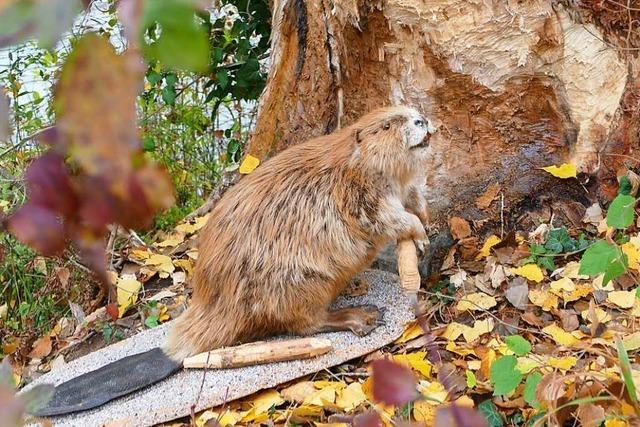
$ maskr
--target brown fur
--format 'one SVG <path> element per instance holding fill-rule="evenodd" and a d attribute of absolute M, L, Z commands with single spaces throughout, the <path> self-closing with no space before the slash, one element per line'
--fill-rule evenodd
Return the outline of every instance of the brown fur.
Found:
<path fill-rule="evenodd" d="M 420 156 L 403 142 L 403 126 L 418 113 L 405 107 L 392 107 L 371 112 L 351 126 L 330 135 L 320 137 L 285 150 L 266 162 L 228 191 L 213 209 L 208 223 L 201 233 L 199 256 L 194 275 L 194 292 L 190 307 L 176 322 L 166 347 L 168 354 L 180 359 L 192 354 L 280 333 L 309 334 L 321 331 L 350 329 L 357 333 L 366 333 L 375 326 L 379 314 L 375 307 L 361 307 L 330 312 L 327 308 L 356 274 L 369 265 L 381 247 L 391 239 L 408 238 L 424 243 L 426 235 L 420 220 L 402 205 L 408 203 L 415 214 L 424 212 L 424 203 L 413 185 L 420 175 L 421 165 Z"/>

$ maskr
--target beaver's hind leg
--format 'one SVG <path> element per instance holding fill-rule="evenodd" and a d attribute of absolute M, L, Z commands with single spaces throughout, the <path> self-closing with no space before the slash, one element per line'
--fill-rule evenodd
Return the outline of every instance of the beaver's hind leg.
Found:
<path fill-rule="evenodd" d="M 311 325 L 301 332 L 306 335 L 309 335 L 321 332 L 350 331 L 359 336 L 365 336 L 375 329 L 381 322 L 384 312 L 374 305 L 362 305 L 357 306 L 327 311 Z"/>

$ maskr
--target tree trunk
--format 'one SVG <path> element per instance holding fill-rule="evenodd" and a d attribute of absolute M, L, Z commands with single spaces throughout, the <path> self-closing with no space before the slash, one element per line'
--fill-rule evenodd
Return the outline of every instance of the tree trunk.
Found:
<path fill-rule="evenodd" d="M 272 64 L 265 92 L 261 98 L 257 126 L 248 147 L 248 153 L 263 160 L 286 147 L 349 124 L 369 110 L 383 105 L 404 104 L 415 106 L 439 125 L 440 131 L 433 140 L 434 158 L 426 165 L 431 215 L 435 225 L 444 231 L 447 218 L 455 214 L 473 220 L 490 219 L 486 224 L 514 229 L 522 218 L 521 209 L 542 206 L 541 201 L 550 200 L 566 214 L 576 199 L 585 205 L 596 196 L 609 200 L 617 187 L 616 174 L 622 166 L 637 166 L 639 118 L 638 40 L 627 26 L 639 13 L 605 0 L 607 8 L 596 8 L 600 1 L 581 2 L 592 6 L 575 6 L 572 1 L 514 0 L 375 0 L 273 0 Z M 539 168 L 565 162 L 575 163 L 582 173 L 581 183 L 574 179 L 560 182 Z M 500 193 L 490 207 L 482 209 L 474 202 L 493 183 L 500 185 Z"/>

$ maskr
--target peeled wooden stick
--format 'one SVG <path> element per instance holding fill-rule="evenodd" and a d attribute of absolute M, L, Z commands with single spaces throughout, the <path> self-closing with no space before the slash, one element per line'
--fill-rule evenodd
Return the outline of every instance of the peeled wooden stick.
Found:
<path fill-rule="evenodd" d="M 309 358 L 326 353 L 332 349 L 331 341 L 324 339 L 308 337 L 279 341 L 255 342 L 233 347 L 223 348 L 198 354 L 184 359 L 183 364 L 184 368 L 206 368 L 210 369 L 233 368 L 259 364 L 292 360 Z"/>
<path fill-rule="evenodd" d="M 418 268 L 418 263 L 417 252 L 413 241 L 409 240 L 404 240 L 397 243 L 398 262 L 398 266 L 401 286 L 405 292 L 416 300 L 417 300 L 417 293 L 420 287 L 420 276 Z"/>

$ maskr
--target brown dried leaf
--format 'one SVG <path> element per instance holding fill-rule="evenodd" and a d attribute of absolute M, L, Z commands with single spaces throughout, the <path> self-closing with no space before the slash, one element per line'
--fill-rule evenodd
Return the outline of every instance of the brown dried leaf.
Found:
<path fill-rule="evenodd" d="M 451 233 L 454 239 L 459 240 L 463 239 L 471 235 L 471 229 L 470 225 L 466 219 L 459 217 L 451 217 L 448 221 Z"/>
<path fill-rule="evenodd" d="M 488 208 L 492 202 L 497 196 L 501 190 L 501 186 L 497 183 L 492 183 L 494 184 L 489 185 L 483 194 L 476 199 L 475 203 L 478 208 L 483 210 Z"/>
<path fill-rule="evenodd" d="M 602 422 L 605 418 L 605 410 L 600 406 L 594 404 L 586 403 L 578 406 L 577 413 L 577 417 L 583 427 L 598 427 Z"/>
<path fill-rule="evenodd" d="M 528 302 L 529 287 L 528 286 L 527 280 L 522 277 L 515 277 L 509 284 L 505 293 L 506 299 L 515 307 L 521 310 L 525 310 L 527 306 Z"/>
<path fill-rule="evenodd" d="M 29 353 L 29 357 L 33 359 L 42 359 L 50 354 L 52 349 L 52 344 L 51 339 L 49 335 L 45 335 L 34 342 L 32 347 L 32 351 Z"/>

